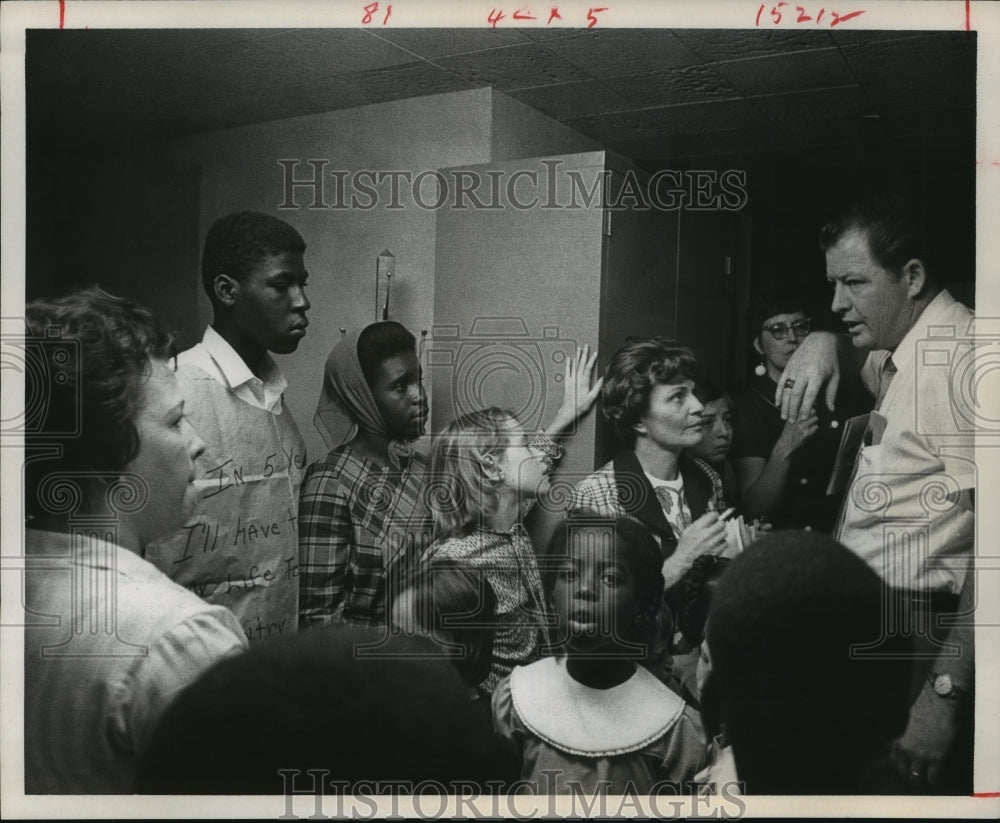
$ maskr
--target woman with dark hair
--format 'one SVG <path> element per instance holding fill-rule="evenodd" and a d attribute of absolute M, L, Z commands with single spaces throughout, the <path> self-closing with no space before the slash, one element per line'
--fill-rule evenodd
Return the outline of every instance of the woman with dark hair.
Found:
<path fill-rule="evenodd" d="M 691 350 L 657 338 L 632 340 L 616 352 L 608 366 L 602 391 L 602 411 L 626 447 L 609 463 L 585 479 L 573 490 L 569 510 L 587 509 L 598 513 L 636 519 L 655 537 L 661 548 L 665 594 L 650 666 L 660 678 L 679 691 L 683 671 L 673 665 L 672 653 L 691 653 L 691 649 L 673 642 L 684 590 L 683 581 L 698 556 L 724 553 L 728 546 L 722 514 L 726 507 L 720 483 L 686 452 L 702 440 L 702 405 L 694 393 L 695 356 Z"/>
<path fill-rule="evenodd" d="M 813 328 L 806 301 L 798 295 L 772 291 L 752 301 L 748 315 L 748 326 L 754 333 L 752 344 L 761 359 L 748 389 L 734 398 L 735 422 L 731 455 L 741 492 L 744 515 L 749 518 L 765 518 L 778 528 L 808 528 L 828 532 L 833 528 L 842 494 L 826 494 L 845 419 L 869 411 L 872 403 L 846 383 L 838 393 L 836 413 L 830 413 L 822 403 L 796 421 L 784 421 L 773 401 L 777 391 L 777 381 L 792 354 Z"/>
<path fill-rule="evenodd" d="M 692 350 L 653 338 L 632 341 L 617 351 L 609 364 L 602 391 L 602 411 L 626 447 L 612 461 L 582 481 L 573 492 L 569 507 L 618 516 L 630 516 L 642 522 L 659 540 L 665 560 L 663 572 L 667 588 L 681 580 L 699 554 L 720 554 L 726 549 L 725 528 L 718 515 L 726 508 L 720 489 L 709 474 L 685 453 L 702 440 L 701 404 L 694 393 L 695 356 Z"/>
<path fill-rule="evenodd" d="M 302 487 L 299 512 L 300 627 L 336 622 L 382 625 L 385 621 L 385 576 L 396 563 L 410 562 L 430 540 L 430 519 L 420 496 L 427 460 L 412 446 L 423 433 L 427 416 L 427 404 L 413 335 L 398 323 L 386 320 L 347 335 L 333 348 L 328 358 L 315 423 L 332 451 L 307 469 Z"/>
<path fill-rule="evenodd" d="M 37 426 L 26 434 L 25 551 L 31 558 L 25 572 L 25 608 L 37 619 L 25 626 L 24 748 L 26 793 L 130 793 L 138 756 L 143 751 L 159 718 L 175 696 L 213 663 L 247 646 L 243 630 L 229 609 L 207 603 L 169 579 L 143 558 L 146 545 L 180 528 L 197 504 L 195 460 L 205 447 L 186 418 L 173 367 L 173 342 L 148 312 L 132 302 L 92 288 L 54 300 L 28 304 L 26 350 L 31 354 L 46 406 Z"/>

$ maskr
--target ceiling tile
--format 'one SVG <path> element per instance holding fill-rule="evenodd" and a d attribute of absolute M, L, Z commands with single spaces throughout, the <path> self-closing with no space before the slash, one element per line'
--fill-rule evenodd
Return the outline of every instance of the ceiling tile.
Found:
<path fill-rule="evenodd" d="M 905 40 L 886 42 L 874 42 L 842 48 L 842 53 L 863 85 L 880 83 L 895 77 L 901 86 L 905 86 L 915 78 L 931 78 L 938 75 L 954 75 L 975 77 L 976 67 L 975 38 L 964 32 L 937 32 L 913 37 Z"/>
<path fill-rule="evenodd" d="M 690 102 L 737 97 L 738 93 L 712 66 L 696 65 L 662 70 L 642 74 L 608 79 L 606 84 L 619 94 L 641 107 L 651 107 Z"/>
<path fill-rule="evenodd" d="M 558 119 L 566 119 L 574 117 L 620 111 L 633 108 L 633 104 L 599 81 L 584 81 L 576 83 L 561 84 L 509 92 L 511 96 L 530 106 Z"/>
<path fill-rule="evenodd" d="M 588 30 L 583 25 L 577 26 L 570 26 L 558 25 L 559 20 L 553 20 L 552 24 L 548 24 L 522 28 L 518 30 L 531 39 L 538 42 L 543 42 L 547 44 L 554 40 L 558 40 L 567 37 L 574 37 Z M 548 20 L 548 13 L 544 18 Z"/>
<path fill-rule="evenodd" d="M 856 82 L 853 74 L 837 48 L 783 54 L 718 63 L 714 68 L 736 89 L 744 95 L 771 94 L 850 85 Z"/>
<path fill-rule="evenodd" d="M 580 32 L 547 44 L 551 51 L 596 78 L 617 76 L 701 63 L 701 59 L 678 39 L 672 32 L 664 29 L 641 30 L 627 29 L 605 29 Z"/>
<path fill-rule="evenodd" d="M 839 29 L 831 32 L 831 36 L 836 44 L 840 46 L 849 46 L 884 43 L 889 41 L 910 39 L 927 33 L 915 30 L 877 30 Z"/>
<path fill-rule="evenodd" d="M 644 111 L 634 110 L 600 115 L 593 115 L 567 119 L 567 125 L 598 141 L 619 140 L 657 135 L 661 130 L 659 124 L 650 120 Z"/>
<path fill-rule="evenodd" d="M 372 35 L 366 30 L 340 29 L 300 29 L 275 35 L 264 41 L 267 47 L 280 53 L 285 57 L 294 55 L 294 62 L 299 67 L 308 66 L 310 77 L 324 77 L 361 71 L 379 69 L 412 62 L 414 57 L 406 51 Z"/>
<path fill-rule="evenodd" d="M 838 88 L 823 89 L 805 92 L 747 98 L 747 102 L 752 105 L 756 116 L 778 127 L 788 123 L 810 122 L 849 117 L 862 117 L 876 114 L 861 88 L 855 85 Z"/>
<path fill-rule="evenodd" d="M 969 118 L 974 120 L 975 114 L 976 96 L 975 87 L 970 78 L 957 75 L 943 75 L 935 77 L 914 78 L 911 85 L 904 87 L 888 82 L 869 83 L 866 87 L 869 96 L 878 112 L 884 115 L 907 112 L 936 112 L 942 109 L 956 106 L 966 108 Z"/>
<path fill-rule="evenodd" d="M 674 31 L 682 41 L 705 59 L 711 61 L 728 60 L 801 50 L 826 48 L 834 45 L 829 32 L 804 30 L 788 31 L 766 30 L 698 30 L 680 29 Z"/>
<path fill-rule="evenodd" d="M 526 34 L 514 29 L 493 28 L 473 29 L 408 29 L 398 28 L 380 30 L 374 35 L 408 50 L 418 57 L 431 58 L 473 52 L 505 46 L 523 44 L 530 42 Z"/>
<path fill-rule="evenodd" d="M 749 128 L 765 119 L 750 101 L 745 99 L 732 99 L 670 106 L 647 110 L 643 112 L 644 121 L 649 128 L 664 134 L 699 134 L 708 132 L 729 130 L 735 128 Z"/>
<path fill-rule="evenodd" d="M 780 159 L 797 151 L 804 162 L 854 162 L 868 150 L 890 153 L 892 145 L 925 165 L 967 163 L 975 132 L 975 36 L 964 32 L 765 31 L 627 30 L 534 27 L 515 29 L 342 30 L 278 29 L 28 31 L 26 71 L 29 136 L 44 134 L 79 140 L 135 140 L 184 134 L 416 96 L 492 85 L 649 167 L 666 168 L 675 158 L 741 157 L 769 151 Z M 436 66 L 409 53 L 430 57 Z"/>
<path fill-rule="evenodd" d="M 133 65 L 143 62 L 159 64 L 169 70 L 197 64 L 206 58 L 220 63 L 232 59 L 247 59 L 260 50 L 267 50 L 267 39 L 288 30 L 279 29 L 132 29 L 100 32 L 105 43 L 104 50 L 115 54 L 119 64 Z"/>
<path fill-rule="evenodd" d="M 344 83 L 338 78 L 317 80 L 304 89 L 300 84 L 214 99 L 200 105 L 203 110 L 208 110 L 228 124 L 239 125 L 262 121 L 258 113 L 265 109 L 270 116 L 269 120 L 288 118 L 327 111 L 332 111 L 366 105 L 369 101 L 365 93 L 354 84 Z"/>
<path fill-rule="evenodd" d="M 343 82 L 352 84 L 361 95 L 370 103 L 386 102 L 405 98 L 472 89 L 476 86 L 463 78 L 457 76 L 426 62 L 415 62 L 401 66 L 369 72 L 362 72 L 337 78 Z"/>
<path fill-rule="evenodd" d="M 477 85 L 491 85 L 502 91 L 590 79 L 588 75 L 536 42 L 470 54 L 435 59 L 434 63 L 464 77 Z"/>

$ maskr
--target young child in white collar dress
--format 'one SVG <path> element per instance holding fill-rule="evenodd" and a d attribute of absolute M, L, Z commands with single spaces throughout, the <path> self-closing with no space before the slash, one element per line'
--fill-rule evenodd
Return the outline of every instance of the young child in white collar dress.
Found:
<path fill-rule="evenodd" d="M 654 632 L 659 602 L 663 592 L 662 557 L 654 538 L 636 521 L 576 511 L 561 524 L 552 539 L 548 556 L 542 561 L 545 587 L 557 618 L 559 654 L 516 669 L 497 688 L 493 696 L 494 728 L 520 756 L 522 780 L 533 785 L 537 794 L 592 793 L 650 793 L 669 781 L 672 793 L 682 793 L 706 760 L 706 744 L 702 725 L 696 712 L 641 665 Z"/>

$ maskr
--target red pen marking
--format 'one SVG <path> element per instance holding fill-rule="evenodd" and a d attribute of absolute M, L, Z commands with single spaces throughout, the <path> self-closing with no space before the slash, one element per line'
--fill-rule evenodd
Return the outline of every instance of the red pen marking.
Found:
<path fill-rule="evenodd" d="M 498 22 L 503 19 L 504 16 L 501 9 L 499 12 L 496 8 L 493 8 L 487 18 L 489 23 L 491 23 L 492 27 L 495 28 Z"/>
<path fill-rule="evenodd" d="M 805 9 L 801 6 L 796 6 L 796 8 L 799 13 L 797 20 L 798 23 L 801 23 L 809 21 L 813 19 L 811 16 L 807 15 Z"/>
<path fill-rule="evenodd" d="M 967 32 L 971 30 L 970 20 L 971 6 L 971 0 L 965 0 L 965 26 Z"/>
<path fill-rule="evenodd" d="M 1000 792 L 982 792 L 978 793 L 973 793 L 973 798 L 995 798 L 1000 797 Z"/>
<path fill-rule="evenodd" d="M 382 24 L 383 26 L 387 23 L 392 11 L 392 5 L 390 4 L 387 8 L 386 14 Z"/>
<path fill-rule="evenodd" d="M 549 18 L 548 19 L 547 24 L 551 23 L 553 19 L 557 19 L 562 20 L 562 18 L 559 12 L 557 6 L 551 9 Z"/>
<path fill-rule="evenodd" d="M 586 28 L 591 29 L 596 26 L 597 22 L 596 13 L 607 11 L 607 7 L 603 7 L 599 8 L 589 8 L 587 16 L 588 24 Z"/>
<path fill-rule="evenodd" d="M 64 28 L 65 11 L 65 0 L 59 0 L 59 28 L 62 29 Z"/>
<path fill-rule="evenodd" d="M 519 9 L 513 13 L 513 19 L 518 20 L 533 20 L 538 19 L 530 14 L 530 9 Z"/>
<path fill-rule="evenodd" d="M 825 8 L 821 8 L 821 9 L 817 16 L 816 21 L 818 25 L 823 16 L 825 12 Z"/>
<path fill-rule="evenodd" d="M 758 10 L 755 20 L 755 26 L 759 27 L 759 23 L 761 15 L 765 7 L 765 4 L 761 4 Z"/>
<path fill-rule="evenodd" d="M 865 13 L 864 9 L 843 15 L 839 15 L 835 12 L 832 12 L 834 20 L 831 23 L 831 28 L 842 22 L 844 22 Z"/>
<path fill-rule="evenodd" d="M 362 19 L 362 24 L 366 25 L 371 24 L 373 15 L 378 9 L 378 2 L 373 2 L 363 7 L 365 12 L 365 13 Z"/>

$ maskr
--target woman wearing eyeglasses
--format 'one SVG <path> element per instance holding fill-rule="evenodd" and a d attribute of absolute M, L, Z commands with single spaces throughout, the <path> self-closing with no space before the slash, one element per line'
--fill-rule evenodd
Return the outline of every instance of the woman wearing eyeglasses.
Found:
<path fill-rule="evenodd" d="M 832 531 L 840 504 L 840 495 L 827 495 L 826 490 L 838 449 L 843 423 L 848 417 L 868 411 L 849 388 L 842 389 L 837 399 L 837 411 L 833 415 L 821 404 L 797 422 L 782 420 L 779 408 L 774 405 L 777 383 L 788 360 L 812 328 L 805 300 L 801 296 L 774 291 L 752 300 L 748 314 L 748 327 L 754 334 L 752 345 L 760 361 L 746 391 L 734 398 L 734 432 L 731 456 L 742 495 L 744 513 L 747 518 L 764 518 L 778 528 L 808 528 L 824 532 Z"/>

